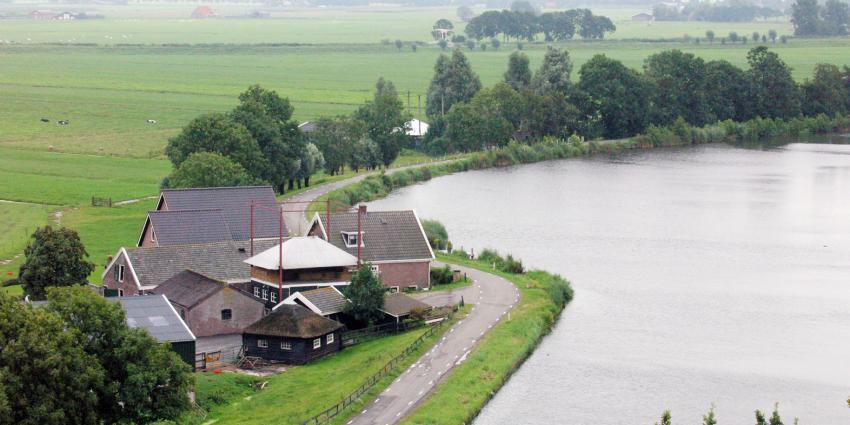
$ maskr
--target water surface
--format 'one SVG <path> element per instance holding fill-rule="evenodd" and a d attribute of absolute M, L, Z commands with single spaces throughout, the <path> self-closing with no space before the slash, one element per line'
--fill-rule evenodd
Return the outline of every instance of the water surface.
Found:
<path fill-rule="evenodd" d="M 803 424 L 849 424 L 850 414 L 846 401 L 850 394 L 850 145 L 792 144 L 765 150 L 750 150 L 722 145 L 630 152 L 615 156 L 574 159 L 456 174 L 398 191 L 385 200 L 372 202 L 371 209 L 415 208 L 421 217 L 438 219 L 446 225 L 455 246 L 469 248 L 495 247 L 521 257 L 527 265 L 557 272 L 571 279 L 578 294 L 553 332 L 485 409 L 476 424 L 652 424 L 666 407 L 672 410 L 675 423 L 697 423 L 713 403 L 722 424 L 751 424 L 756 407 L 766 411 L 777 401 L 788 424 L 797 415 Z"/>

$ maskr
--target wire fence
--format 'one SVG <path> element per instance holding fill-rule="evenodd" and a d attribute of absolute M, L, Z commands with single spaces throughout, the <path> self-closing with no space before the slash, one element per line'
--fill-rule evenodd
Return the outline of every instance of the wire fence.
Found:
<path fill-rule="evenodd" d="M 302 425 L 322 425 L 330 423 L 331 420 L 357 401 L 360 397 L 385 377 L 408 355 L 417 349 L 428 338 L 434 335 L 437 331 L 440 328 L 452 318 L 453 312 L 443 320 L 430 326 L 429 329 L 408 346 L 399 354 L 392 359 L 377 372 L 370 376 L 355 390 L 336 404 L 320 413 L 302 422 Z"/>

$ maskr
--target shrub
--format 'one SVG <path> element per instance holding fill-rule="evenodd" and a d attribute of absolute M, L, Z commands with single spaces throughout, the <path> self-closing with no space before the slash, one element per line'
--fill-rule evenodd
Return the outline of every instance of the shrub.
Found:
<path fill-rule="evenodd" d="M 439 250 L 443 250 L 447 248 L 449 237 L 446 229 L 443 224 L 436 220 L 422 220 L 422 226 L 430 245 L 432 249 Z"/>
<path fill-rule="evenodd" d="M 452 283 L 453 281 L 453 272 L 449 265 L 444 266 L 446 267 L 438 268 L 432 268 L 430 272 L 430 281 L 432 285 L 438 285 Z"/>

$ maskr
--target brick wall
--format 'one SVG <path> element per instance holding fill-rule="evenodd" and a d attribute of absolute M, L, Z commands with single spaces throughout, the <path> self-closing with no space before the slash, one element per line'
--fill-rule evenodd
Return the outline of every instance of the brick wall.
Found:
<path fill-rule="evenodd" d="M 424 261 L 422 262 L 415 262 L 393 263 L 377 264 L 383 285 L 388 287 L 393 286 L 398 286 L 400 290 L 412 285 L 419 287 L 420 289 L 429 288 L 430 284 L 430 262 Z"/>
<path fill-rule="evenodd" d="M 185 312 L 186 322 L 193 333 L 198 337 L 238 333 L 242 333 L 245 328 L 263 317 L 266 308 L 263 302 L 245 295 L 230 287 L 226 287 L 220 291 L 206 299 L 191 309 Z M 221 312 L 225 309 L 230 309 L 232 314 L 231 319 L 225 321 L 221 319 Z M 174 305 L 179 314 L 184 309 L 179 306 Z"/>
<path fill-rule="evenodd" d="M 122 290 L 124 296 L 129 296 L 140 295 L 139 287 L 133 276 L 127 261 L 126 257 L 122 252 L 118 258 L 113 263 L 111 267 L 104 276 L 103 283 L 105 287 L 112 289 Z M 124 266 L 124 271 L 123 282 L 115 278 L 116 272 L 120 266 Z"/>

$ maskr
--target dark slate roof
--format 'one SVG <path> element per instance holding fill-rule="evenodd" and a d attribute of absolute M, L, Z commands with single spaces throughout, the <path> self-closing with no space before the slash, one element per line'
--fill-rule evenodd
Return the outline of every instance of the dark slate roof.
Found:
<path fill-rule="evenodd" d="M 398 317 L 409 315 L 412 309 L 418 308 L 425 310 L 429 310 L 431 306 L 423 302 L 402 293 L 394 293 L 385 295 L 384 306 L 381 310 L 393 316 Z"/>
<path fill-rule="evenodd" d="M 196 305 L 203 300 L 225 287 L 226 283 L 213 279 L 198 273 L 191 270 L 184 270 L 157 286 L 153 293 L 163 295 L 171 302 L 190 308 Z"/>
<path fill-rule="evenodd" d="M 299 338 L 307 339 L 322 336 L 340 329 L 343 325 L 338 322 L 323 317 L 300 305 L 281 304 L 268 315 L 246 328 L 244 333 L 251 334 L 269 336 Z"/>
<path fill-rule="evenodd" d="M 222 241 L 231 240 L 233 236 L 221 210 L 213 209 L 209 210 L 185 210 L 153 211 L 149 212 L 149 219 L 154 228 L 157 244 L 161 246 Z"/>
<path fill-rule="evenodd" d="M 185 270 L 189 269 L 210 278 L 226 282 L 233 282 L 246 281 L 250 279 L 250 266 L 243 261 L 250 256 L 250 241 L 226 241 L 201 244 L 177 245 L 158 247 L 143 247 L 127 250 L 133 270 L 137 277 L 142 287 L 156 286 Z M 255 253 L 260 252 L 278 243 L 278 239 L 254 240 Z"/>
<path fill-rule="evenodd" d="M 271 186 L 251 186 L 244 187 L 199 188 L 183 189 L 169 189 L 163 190 L 161 195 L 169 211 L 190 210 L 207 210 L 216 209 L 220 210 L 229 227 L 232 240 L 245 240 L 250 238 L 250 226 L 251 204 L 267 206 L 264 208 L 254 208 L 254 237 L 273 237 L 279 234 L 279 215 L 276 211 L 276 200 L 274 192 Z"/>
<path fill-rule="evenodd" d="M 325 315 L 337 313 L 343 311 L 347 300 L 339 291 L 332 287 L 323 287 L 312 290 L 300 292 L 308 301 L 319 309 Z"/>
<path fill-rule="evenodd" d="M 363 236 L 362 258 L 367 261 L 388 261 L 433 259 L 433 255 L 415 212 L 411 210 L 403 211 L 367 211 L 361 219 L 361 228 Z M 341 231 L 357 233 L 357 212 L 330 214 L 330 230 L 329 241 L 336 246 L 356 256 L 357 252 L 357 247 L 347 248 L 343 240 Z M 327 231 L 327 220 L 324 215 L 320 215 L 323 227 Z"/>
<path fill-rule="evenodd" d="M 125 311 L 128 326 L 135 328 L 142 328 L 148 331 L 159 342 L 171 342 L 194 341 L 195 337 L 170 304 L 162 295 L 146 295 L 144 296 L 137 296 L 110 298 L 107 300 L 119 302 Z"/>

